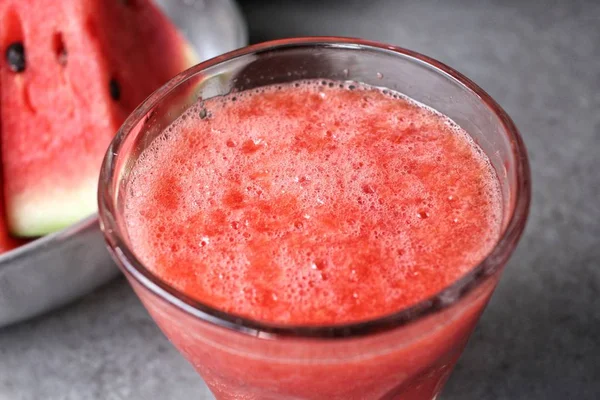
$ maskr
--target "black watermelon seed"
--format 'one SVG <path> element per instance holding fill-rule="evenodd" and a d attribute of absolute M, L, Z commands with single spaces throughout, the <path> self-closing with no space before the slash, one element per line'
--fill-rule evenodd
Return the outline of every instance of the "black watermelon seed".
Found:
<path fill-rule="evenodd" d="M 120 86 L 116 79 L 115 80 L 114 78 L 110 80 L 109 85 L 110 96 L 111 96 L 113 100 L 117 101 L 120 99 L 121 93 Z"/>
<path fill-rule="evenodd" d="M 6 53 L 6 59 L 9 65 L 10 69 L 14 72 L 19 73 L 24 71 L 26 67 L 26 62 L 24 46 L 21 42 L 14 42 L 7 48 Z"/>
<path fill-rule="evenodd" d="M 53 46 L 57 61 L 60 65 L 64 66 L 67 64 L 67 60 L 68 56 L 62 33 L 60 32 L 56 32 L 53 37 Z"/>
<path fill-rule="evenodd" d="M 204 120 L 204 119 L 208 119 L 206 118 L 210 117 L 210 113 L 204 108 L 202 108 L 199 113 L 199 117 Z"/>

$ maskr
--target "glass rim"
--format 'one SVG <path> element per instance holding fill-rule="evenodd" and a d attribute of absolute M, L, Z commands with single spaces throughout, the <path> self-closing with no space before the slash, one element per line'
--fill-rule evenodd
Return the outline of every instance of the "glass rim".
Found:
<path fill-rule="evenodd" d="M 440 311 L 456 303 L 482 284 L 504 264 L 505 256 L 514 249 L 525 227 L 531 199 L 530 169 L 525 146 L 518 130 L 509 116 L 485 91 L 469 79 L 452 68 L 436 60 L 416 52 L 396 46 L 361 39 L 329 37 L 304 37 L 275 40 L 252 45 L 229 52 L 196 65 L 176 76 L 148 97 L 125 121 L 111 143 L 104 158 L 100 174 L 98 194 L 100 225 L 105 237 L 109 250 L 125 274 L 134 279 L 145 289 L 179 309 L 203 321 L 251 336 L 269 338 L 285 337 L 322 339 L 358 337 L 391 330 Z M 225 312 L 188 296 L 173 287 L 148 270 L 132 251 L 124 238 L 116 221 L 117 211 L 113 180 L 118 179 L 118 155 L 124 142 L 134 127 L 176 87 L 210 67 L 247 55 L 264 53 L 285 48 L 304 48 L 323 48 L 368 49 L 378 52 L 395 54 L 415 62 L 425 64 L 436 72 L 450 77 L 479 98 L 500 120 L 505 134 L 510 140 L 512 154 L 515 158 L 516 188 L 512 212 L 496 244 L 487 256 L 463 276 L 435 294 L 412 305 L 387 315 L 363 321 L 332 325 L 293 325 L 269 323 Z"/>

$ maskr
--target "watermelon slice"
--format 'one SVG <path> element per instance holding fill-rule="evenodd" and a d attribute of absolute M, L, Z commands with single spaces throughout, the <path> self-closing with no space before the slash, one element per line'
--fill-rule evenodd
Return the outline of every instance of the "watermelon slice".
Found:
<path fill-rule="evenodd" d="M 0 176 L 0 253 L 3 253 L 21 245 L 20 240 L 12 238 L 9 234 L 8 229 L 6 222 L 4 206 L 4 199 L 2 193 L 2 186 L 1 173 Z M 0 94 L 2 90 L 0 81 Z M 1 130 L 1 119 L 0 121 L 0 132 Z"/>
<path fill-rule="evenodd" d="M 0 5 L 0 104 L 2 156 L 6 210 L 9 228 L 13 235 L 25 237 L 40 236 L 67 226 L 95 212 L 97 182 L 101 161 L 108 145 L 126 116 L 152 92 L 180 71 L 197 62 L 194 52 L 173 24 L 149 0 L 67 0 L 42 2 L 34 0 L 1 0 Z"/>
<path fill-rule="evenodd" d="M 16 239 L 10 236 L 8 228 L 6 221 L 4 204 L 3 187 L 2 183 L 1 164 L 0 166 L 0 253 L 3 253 L 19 246 L 25 242 L 21 239 Z M 0 82 L 0 93 L 2 93 L 1 80 Z M 0 120 L 0 133 L 2 127 L 1 118 Z M 0 100 L 0 107 L 1 105 L 1 98 Z"/>

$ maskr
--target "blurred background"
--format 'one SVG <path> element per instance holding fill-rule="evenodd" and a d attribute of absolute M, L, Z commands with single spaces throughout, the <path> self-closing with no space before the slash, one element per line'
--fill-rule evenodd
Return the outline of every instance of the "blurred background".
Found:
<path fill-rule="evenodd" d="M 292 36 L 321 35 L 352 36 L 391 43 L 429 55 L 461 71 L 489 92 L 515 120 L 528 147 L 533 171 L 533 205 L 526 233 L 441 399 L 445 400 L 600 399 L 600 79 L 600 2 L 595 0 L 552 1 L 486 0 L 407 1 L 403 0 L 281 0 L 275 1 L 239 0 L 247 24 L 250 43 Z M 159 331 L 121 277 L 75 303 L 31 321 L 0 330 L 0 400 L 59 399 L 211 399 L 199 378 Z"/>

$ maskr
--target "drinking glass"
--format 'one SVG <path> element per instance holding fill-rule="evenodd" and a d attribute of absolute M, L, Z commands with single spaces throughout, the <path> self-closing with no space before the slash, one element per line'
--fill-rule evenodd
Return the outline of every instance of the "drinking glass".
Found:
<path fill-rule="evenodd" d="M 164 333 L 203 378 L 218 400 L 237 399 L 288 400 L 296 399 L 327 400 L 377 399 L 428 400 L 436 398 L 450 374 L 497 283 L 501 273 L 525 226 L 530 200 L 530 175 L 525 147 L 513 122 L 497 103 L 479 87 L 455 70 L 433 59 L 405 49 L 358 39 L 318 37 L 280 40 L 251 46 L 211 59 L 180 74 L 148 98 L 125 122 L 108 150 L 102 167 L 99 186 L 99 208 L 101 224 L 110 251 L 142 302 Z M 266 85 L 285 83 L 304 79 L 322 79 L 360 82 L 398 91 L 448 116 L 468 132 L 489 158 L 500 182 L 502 197 L 502 234 L 492 251 L 472 270 L 435 295 L 405 309 L 368 321 L 338 325 L 293 326 L 262 322 L 227 313 L 187 296 L 156 276 L 140 261 L 131 247 L 124 221 L 124 202 L 131 171 L 141 153 L 167 127 L 197 101 Z"/>

